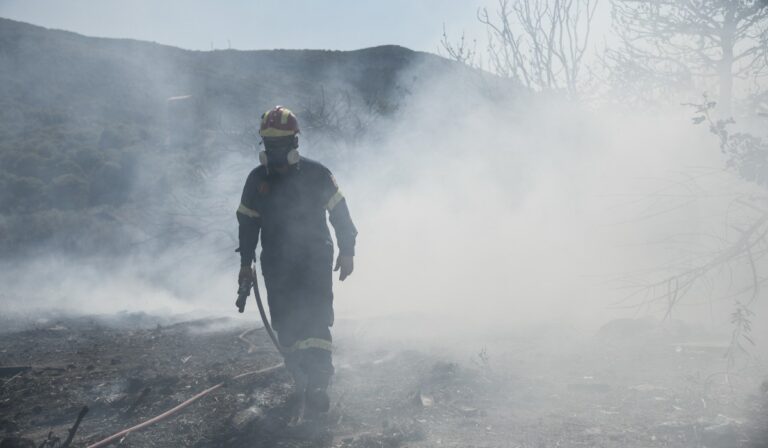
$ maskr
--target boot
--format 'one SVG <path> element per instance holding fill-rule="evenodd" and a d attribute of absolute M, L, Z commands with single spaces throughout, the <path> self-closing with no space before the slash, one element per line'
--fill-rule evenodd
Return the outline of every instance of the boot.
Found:
<path fill-rule="evenodd" d="M 307 388 L 305 395 L 305 405 L 307 410 L 314 413 L 325 413 L 329 411 L 330 407 L 330 399 L 328 394 L 324 388 Z"/>

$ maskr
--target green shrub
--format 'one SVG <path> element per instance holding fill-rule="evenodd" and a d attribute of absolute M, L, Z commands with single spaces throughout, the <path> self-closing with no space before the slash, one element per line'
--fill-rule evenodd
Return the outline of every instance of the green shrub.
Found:
<path fill-rule="evenodd" d="M 83 178 L 72 174 L 66 174 L 57 177 L 51 182 L 47 190 L 48 199 L 50 204 L 53 208 L 66 210 L 67 209 L 80 209 L 84 207 L 88 204 L 90 187 L 89 182 Z"/>
<path fill-rule="evenodd" d="M 23 177 L 6 174 L 4 177 L 2 194 L 0 194 L 0 212 L 6 213 L 23 212 L 27 212 L 40 209 L 48 205 L 45 192 L 45 184 L 39 179 L 31 177 Z"/>

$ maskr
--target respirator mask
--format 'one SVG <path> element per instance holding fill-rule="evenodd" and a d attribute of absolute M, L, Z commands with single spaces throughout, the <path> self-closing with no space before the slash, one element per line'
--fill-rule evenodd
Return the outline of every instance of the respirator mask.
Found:
<path fill-rule="evenodd" d="M 259 160 L 262 165 L 277 167 L 293 165 L 299 162 L 300 156 L 298 150 L 298 135 L 283 137 L 264 137 L 262 143 L 265 149 L 259 152 Z"/>

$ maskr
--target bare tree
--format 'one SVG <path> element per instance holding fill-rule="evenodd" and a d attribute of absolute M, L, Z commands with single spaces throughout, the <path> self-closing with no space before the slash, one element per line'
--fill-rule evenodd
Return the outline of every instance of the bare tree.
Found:
<path fill-rule="evenodd" d="M 467 40 L 464 32 L 462 33 L 458 41 L 452 42 L 448 35 L 448 33 L 444 23 L 442 37 L 440 43 L 441 48 L 446 54 L 446 56 L 450 59 L 474 68 L 478 68 L 480 64 L 477 61 L 478 54 L 477 51 L 477 41 L 473 39 L 471 47 Z M 439 48 L 438 53 L 442 54 Z"/>
<path fill-rule="evenodd" d="M 726 276 L 728 280 L 728 298 L 734 299 L 734 310 L 729 317 L 733 326 L 731 343 L 726 354 L 730 368 L 735 364 L 736 355 L 747 352 L 746 346 L 753 344 L 751 337 L 753 307 L 764 291 L 768 278 L 765 274 L 768 267 L 768 189 L 768 139 L 747 132 L 730 129 L 735 123 L 733 119 L 718 119 L 712 116 L 716 103 L 705 96 L 703 102 L 696 104 L 687 104 L 695 109 L 694 123 L 708 126 L 710 132 L 717 136 L 728 168 L 742 179 L 757 185 L 762 188 L 739 193 L 732 197 L 725 219 L 724 233 L 707 236 L 716 243 L 714 247 L 704 247 L 700 251 L 662 268 L 657 277 L 647 281 L 645 274 L 639 277 L 622 279 L 634 290 L 626 299 L 634 299 L 632 306 L 640 305 L 663 304 L 668 318 L 674 310 L 699 287 L 711 290 L 716 282 Z M 696 201 L 702 197 L 702 191 L 693 188 L 687 199 L 681 194 L 674 200 Z"/>
<path fill-rule="evenodd" d="M 768 74 L 768 4 L 761 0 L 612 0 L 614 30 L 621 40 L 621 46 L 607 54 L 607 58 L 615 73 L 631 82 L 655 78 L 676 84 L 716 79 L 719 94 L 720 112 L 730 116 L 735 78 L 754 79 Z"/>
<path fill-rule="evenodd" d="M 571 98 L 578 98 L 588 75 L 585 71 L 585 57 L 588 53 L 592 26 L 598 0 L 498 0 L 497 9 L 492 14 L 486 7 L 478 10 L 478 18 L 488 29 L 488 57 L 491 70 L 502 76 L 513 78 L 531 90 L 539 92 L 564 92 Z"/>

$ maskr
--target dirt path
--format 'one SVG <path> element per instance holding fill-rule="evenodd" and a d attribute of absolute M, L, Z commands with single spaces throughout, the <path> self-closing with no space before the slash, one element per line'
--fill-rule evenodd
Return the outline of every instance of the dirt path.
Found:
<path fill-rule="evenodd" d="M 336 373 L 332 389 L 333 409 L 323 421 L 288 427 L 290 382 L 284 372 L 231 383 L 195 404 L 178 416 L 126 437 L 119 446 L 138 447 L 398 447 L 472 446 L 477 447 L 752 447 L 765 446 L 767 418 L 764 373 L 754 366 L 725 376 L 721 349 L 711 345 L 632 340 L 607 344 L 594 341 L 531 342 L 523 338 L 498 338 L 464 351 L 397 347 L 377 349 L 341 335 L 337 340 Z M 0 370 L 0 446 L 38 446 L 52 434 L 64 440 L 82 405 L 90 408 L 74 440 L 81 447 L 163 412 L 200 391 L 244 371 L 267 367 L 280 361 L 263 332 L 255 331 L 238 340 L 244 329 L 226 320 L 195 321 L 141 329 L 116 328 L 86 318 L 43 323 L 32 329 L 0 334 L 0 367 L 18 366 L 27 370 Z M 34 445 L 23 445 L 18 436 L 34 441 Z"/>

